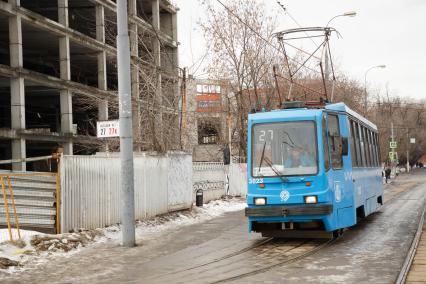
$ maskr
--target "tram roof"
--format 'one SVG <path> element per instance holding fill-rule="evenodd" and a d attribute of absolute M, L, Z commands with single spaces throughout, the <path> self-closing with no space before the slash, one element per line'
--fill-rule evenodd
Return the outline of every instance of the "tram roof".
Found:
<path fill-rule="evenodd" d="M 264 120 L 273 120 L 282 118 L 289 117 L 297 119 L 314 119 L 322 114 L 323 110 L 329 110 L 333 111 L 344 112 L 358 120 L 374 130 L 377 131 L 377 126 L 373 123 L 361 115 L 351 109 L 342 102 L 338 103 L 330 104 L 326 105 L 324 109 L 300 108 L 281 109 L 265 112 L 260 112 L 252 114 L 249 114 L 249 120 L 261 121 Z"/>
<path fill-rule="evenodd" d="M 377 126 L 373 123 L 361 115 L 354 111 L 344 104 L 345 103 L 339 102 L 341 103 L 336 103 L 327 105 L 326 104 L 325 109 L 330 110 L 345 112 L 352 116 L 358 120 L 362 122 L 373 129 L 377 131 Z"/>
<path fill-rule="evenodd" d="M 314 120 L 316 117 L 320 116 L 323 110 L 319 109 L 296 108 L 291 109 L 279 109 L 266 112 L 260 112 L 249 114 L 249 120 L 261 121 L 263 120 L 267 121 L 268 120 L 272 120 L 284 118 L 303 119 L 310 119 Z"/>

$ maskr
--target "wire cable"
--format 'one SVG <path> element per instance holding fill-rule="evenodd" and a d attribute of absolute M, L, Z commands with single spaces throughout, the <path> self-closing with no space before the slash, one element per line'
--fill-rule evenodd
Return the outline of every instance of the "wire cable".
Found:
<path fill-rule="evenodd" d="M 276 50 L 281 53 L 283 53 L 283 52 L 268 40 L 264 37 L 262 35 L 249 25 L 236 14 L 220 0 L 216 0 L 219 4 L 223 6 L 229 13 L 237 19 L 245 26 L 248 28 L 266 43 Z M 283 43 L 299 51 L 308 55 L 312 55 L 310 53 L 291 44 L 285 42 Z M 313 72 L 320 74 L 321 72 L 318 71 L 307 66 L 302 66 L 305 68 Z M 301 63 L 296 60 L 292 58 L 288 58 L 292 61 L 300 65 L 302 65 Z"/>

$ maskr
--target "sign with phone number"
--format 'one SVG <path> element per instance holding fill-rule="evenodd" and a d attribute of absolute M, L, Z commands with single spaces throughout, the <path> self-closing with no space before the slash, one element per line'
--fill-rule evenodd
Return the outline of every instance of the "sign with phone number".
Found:
<path fill-rule="evenodd" d="M 117 120 L 112 120 L 110 121 L 98 121 L 97 124 L 97 137 L 100 138 L 115 137 L 119 137 L 119 121 Z"/>

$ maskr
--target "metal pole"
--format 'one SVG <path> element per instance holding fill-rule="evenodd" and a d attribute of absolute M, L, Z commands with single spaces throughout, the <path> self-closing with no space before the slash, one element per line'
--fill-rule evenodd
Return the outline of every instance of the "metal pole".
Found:
<path fill-rule="evenodd" d="M 393 170 L 394 168 L 395 162 L 394 164 L 395 156 L 395 150 L 397 149 L 393 148 L 391 150 L 392 153 L 391 166 Z M 391 141 L 394 142 L 394 126 L 392 121 L 391 124 Z"/>
<path fill-rule="evenodd" d="M 367 92 L 367 76 L 368 72 L 370 69 L 365 73 L 364 88 L 364 114 L 367 114 L 367 95 L 368 97 Z"/>
<path fill-rule="evenodd" d="M 325 52 L 324 65 L 325 63 L 324 69 L 325 93 L 327 96 L 328 97 L 327 93 L 327 88 L 329 84 L 330 71 L 329 60 L 329 55 L 328 50 L 329 49 L 325 48 Z M 333 102 L 334 98 L 334 81 L 333 79 L 332 92 L 331 90 L 330 102 Z"/>
<path fill-rule="evenodd" d="M 122 245 L 128 247 L 133 247 L 135 244 L 135 227 L 134 222 L 135 218 L 134 199 L 134 180 L 133 157 L 133 144 L 132 121 L 131 91 L 130 56 L 130 50 L 128 30 L 127 0 L 117 0 L 117 31 L 118 29 L 117 42 L 118 84 L 119 94 L 119 113 L 120 135 L 120 159 L 121 163 L 120 172 L 121 208 L 122 238 Z"/>
<path fill-rule="evenodd" d="M 407 127 L 407 161 L 406 165 L 407 169 L 407 173 L 411 172 L 410 171 L 409 156 L 409 149 L 410 145 L 409 134 L 409 130 Z"/>
<path fill-rule="evenodd" d="M 325 59 L 324 74 L 326 82 L 328 82 L 329 78 L 329 72 L 330 74 L 329 65 L 329 60 L 328 51 L 325 47 Z"/>

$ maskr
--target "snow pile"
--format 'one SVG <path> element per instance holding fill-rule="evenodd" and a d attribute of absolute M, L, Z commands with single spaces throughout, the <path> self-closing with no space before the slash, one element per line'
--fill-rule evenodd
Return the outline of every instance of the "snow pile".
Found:
<path fill-rule="evenodd" d="M 158 216 L 147 220 L 137 221 L 136 228 L 136 239 L 142 240 L 150 238 L 152 235 L 166 231 L 171 231 L 182 226 L 186 226 L 207 221 L 220 216 L 227 212 L 231 212 L 243 210 L 246 206 L 245 200 L 240 198 L 228 198 L 226 199 L 216 200 L 203 205 L 203 207 L 193 207 L 192 210 L 181 211 Z M 119 226 L 116 226 L 112 226 L 104 229 L 104 234 L 107 238 L 118 242 L 121 238 Z"/>
<path fill-rule="evenodd" d="M 78 232 L 54 235 L 48 234 L 44 234 L 39 232 L 24 230 L 20 230 L 21 238 L 19 240 L 17 232 L 14 228 L 12 232 L 14 241 L 4 241 L 10 237 L 7 229 L 0 229 L 0 237 L 2 241 L 0 244 L 0 269 L 6 269 L 10 267 L 23 266 L 26 262 L 42 259 L 62 253 L 66 253 L 72 251 L 72 250 L 77 251 L 78 249 L 98 240 L 101 235 L 102 237 L 102 230 L 81 230 Z"/>
<path fill-rule="evenodd" d="M 101 230 L 83 230 L 73 233 L 66 234 L 50 235 L 36 235 L 32 237 L 30 242 L 37 252 L 44 251 L 60 251 L 67 252 L 73 249 L 85 246 L 91 242 L 95 241 L 97 236 L 102 236 L 103 234 Z"/>

